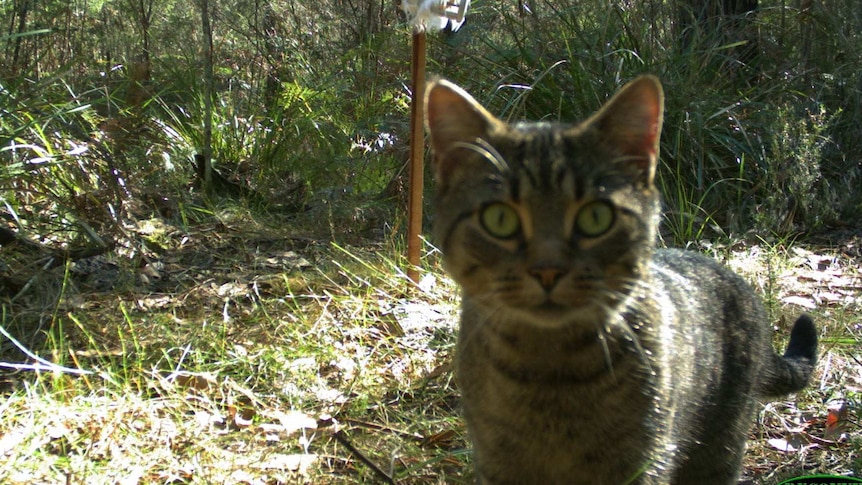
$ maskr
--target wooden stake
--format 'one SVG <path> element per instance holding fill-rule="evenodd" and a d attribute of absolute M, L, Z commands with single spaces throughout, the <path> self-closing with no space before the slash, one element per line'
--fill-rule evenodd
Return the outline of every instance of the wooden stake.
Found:
<path fill-rule="evenodd" d="M 423 209 L 424 163 L 425 144 L 424 139 L 424 98 L 426 57 L 426 39 L 424 30 L 413 34 L 412 55 L 412 90 L 410 148 L 411 146 L 409 179 L 408 208 L 408 224 L 407 257 L 409 266 L 407 270 L 407 275 L 414 283 L 418 283 L 421 252 L 422 213 Z"/>

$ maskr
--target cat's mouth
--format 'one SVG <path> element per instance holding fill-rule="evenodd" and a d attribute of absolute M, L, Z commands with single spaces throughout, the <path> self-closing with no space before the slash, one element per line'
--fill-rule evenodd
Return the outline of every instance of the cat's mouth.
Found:
<path fill-rule="evenodd" d="M 557 303 L 548 298 L 543 302 L 533 308 L 540 312 L 547 313 L 564 312 L 570 310 L 570 306 Z"/>
<path fill-rule="evenodd" d="M 530 315 L 529 321 L 541 327 L 548 328 L 559 328 L 575 326 L 592 325 L 597 319 L 601 318 L 601 312 L 600 307 L 586 302 L 578 302 L 574 304 L 567 302 L 565 304 L 556 302 L 548 298 L 543 302 L 528 308 L 526 312 Z"/>
<path fill-rule="evenodd" d="M 554 315 L 566 316 L 595 305 L 599 297 L 594 290 L 594 288 L 584 285 L 584 288 L 573 292 L 567 292 L 563 294 L 549 294 L 539 303 L 531 307 L 535 313 L 551 316 Z"/>
<path fill-rule="evenodd" d="M 539 304 L 534 306 L 530 310 L 532 314 L 540 318 L 549 322 L 569 320 L 574 312 L 578 309 L 568 304 L 557 303 L 549 299 Z"/>

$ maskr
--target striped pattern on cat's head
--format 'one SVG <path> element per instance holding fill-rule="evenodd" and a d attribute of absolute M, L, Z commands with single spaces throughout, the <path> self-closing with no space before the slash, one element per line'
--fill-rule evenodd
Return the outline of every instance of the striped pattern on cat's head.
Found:
<path fill-rule="evenodd" d="M 654 182 L 663 109 L 663 92 L 657 79 L 646 75 L 628 84 L 597 113 L 580 124 L 528 123 L 509 124 L 493 116 L 462 89 L 446 81 L 432 81 L 426 92 L 427 123 L 435 159 L 434 234 L 444 254 L 445 266 L 473 304 L 518 315 L 540 326 L 558 326 L 577 319 L 594 321 L 627 296 L 647 264 L 656 236 L 660 200 Z"/>

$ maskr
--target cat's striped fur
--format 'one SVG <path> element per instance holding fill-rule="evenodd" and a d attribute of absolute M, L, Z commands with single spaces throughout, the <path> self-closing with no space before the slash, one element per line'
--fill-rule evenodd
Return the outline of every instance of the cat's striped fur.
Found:
<path fill-rule="evenodd" d="M 462 287 L 462 316 L 457 353 L 457 373 L 478 476 L 482 484 L 733 484 L 737 480 L 756 397 L 780 395 L 802 389 L 809 379 L 816 357 L 817 335 L 812 320 L 802 315 L 795 324 L 784 358 L 773 353 L 770 330 L 760 300 L 742 279 L 711 259 L 691 252 L 655 249 L 660 202 L 654 182 L 663 109 L 663 93 L 657 78 L 645 76 L 630 83 L 589 120 L 577 125 L 538 123 L 507 124 L 495 118 L 460 88 L 443 80 L 431 83 L 426 94 L 427 121 L 435 157 L 434 233 L 448 271 Z"/>

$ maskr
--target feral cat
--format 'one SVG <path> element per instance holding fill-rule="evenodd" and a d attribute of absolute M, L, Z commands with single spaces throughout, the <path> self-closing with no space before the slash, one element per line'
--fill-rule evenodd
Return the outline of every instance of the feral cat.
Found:
<path fill-rule="evenodd" d="M 804 314 L 796 320 L 784 357 L 776 355 L 771 346 L 771 330 L 758 297 L 741 278 L 709 258 L 690 252 L 655 248 L 661 205 L 654 181 L 663 111 L 663 91 L 657 79 L 647 75 L 629 83 L 597 113 L 579 125 L 528 123 L 508 124 L 494 117 L 459 87 L 442 80 L 430 83 L 426 96 L 427 124 L 435 157 L 434 235 L 443 252 L 445 267 L 462 289 L 462 315 L 455 365 L 478 478 L 482 484 L 736 484 L 757 397 L 779 396 L 805 387 L 816 361 L 817 333 L 812 320 Z"/>

